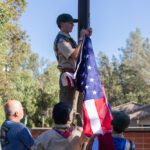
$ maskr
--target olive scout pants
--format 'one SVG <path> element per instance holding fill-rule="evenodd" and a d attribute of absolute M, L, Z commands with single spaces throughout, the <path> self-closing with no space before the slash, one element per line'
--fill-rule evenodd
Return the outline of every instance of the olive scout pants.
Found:
<path fill-rule="evenodd" d="M 73 112 L 73 113 L 75 112 L 79 113 L 82 118 L 82 102 L 83 98 L 82 93 L 78 92 L 75 87 L 67 86 L 63 86 L 61 80 L 61 74 L 60 76 L 59 83 L 60 89 L 59 94 L 59 98 L 61 102 L 65 102 L 71 105 Z"/>

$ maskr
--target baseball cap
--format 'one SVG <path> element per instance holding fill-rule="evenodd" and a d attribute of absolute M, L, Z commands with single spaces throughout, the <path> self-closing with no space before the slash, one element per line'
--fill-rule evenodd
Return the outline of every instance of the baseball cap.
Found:
<path fill-rule="evenodd" d="M 78 19 L 74 19 L 70 14 L 67 14 L 63 13 L 65 14 L 60 14 L 57 18 L 56 22 L 57 22 L 58 27 L 60 27 L 60 23 L 63 22 L 68 22 L 73 21 L 74 22 L 78 22 Z"/>

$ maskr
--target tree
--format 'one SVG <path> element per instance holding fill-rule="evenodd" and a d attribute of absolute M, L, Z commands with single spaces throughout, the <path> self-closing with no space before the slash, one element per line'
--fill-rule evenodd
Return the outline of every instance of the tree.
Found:
<path fill-rule="evenodd" d="M 111 99 L 111 92 L 110 92 L 112 85 L 112 68 L 111 66 L 108 58 L 104 53 L 100 52 L 98 55 L 98 68 L 100 75 L 101 82 L 104 83 L 105 88 L 106 88 L 108 99 Z"/>
<path fill-rule="evenodd" d="M 47 106 L 49 111 L 52 106 L 58 99 L 58 71 L 56 71 L 56 64 L 50 63 L 46 60 L 42 61 L 39 58 L 37 54 L 33 53 L 28 42 L 28 37 L 25 31 L 21 29 L 18 23 L 20 17 L 24 11 L 27 3 L 23 0 L 5 0 L 2 2 L 0 2 L 0 16 L 2 19 L 0 22 L 0 63 L 0 69 L 5 71 L 0 71 L 0 82 L 1 80 L 0 89 L 0 99 L 2 100 L 1 104 L 5 103 L 7 99 L 17 99 L 21 101 L 25 109 L 26 116 L 28 116 L 27 124 L 31 126 L 35 126 L 38 121 L 33 118 L 37 118 L 37 115 L 41 117 L 39 112 L 41 108 Z M 6 65 L 10 69 L 6 71 Z"/>
<path fill-rule="evenodd" d="M 150 56 L 150 46 L 149 39 L 145 39 L 141 37 L 140 30 L 138 29 L 137 28 L 135 32 L 131 32 L 129 39 L 127 39 L 127 43 L 126 48 L 122 49 L 121 48 L 122 52 L 121 58 L 122 59 L 118 60 L 114 56 L 111 62 L 110 62 L 108 58 L 105 54 L 101 53 L 100 52 L 98 63 L 99 61 L 99 69 L 100 73 L 101 81 L 103 81 L 107 92 L 107 96 L 110 103 L 114 105 L 116 105 L 124 103 L 131 101 L 135 101 L 139 103 L 149 103 L 150 99 L 150 92 L 149 94 L 150 88 L 150 68 L 149 58 Z"/>
<path fill-rule="evenodd" d="M 51 115 L 52 107 L 55 103 L 59 101 L 58 97 L 59 89 L 58 85 L 59 73 L 56 66 L 56 63 L 51 63 L 45 71 L 41 76 L 39 76 L 38 82 L 39 86 L 36 106 L 38 109 L 36 109 L 36 115 L 33 119 L 36 126 L 41 126 L 41 113 L 44 111 L 46 111 L 47 116 L 46 117 L 46 123 L 45 121 L 46 126 L 50 126 L 52 122 Z"/>
<path fill-rule="evenodd" d="M 0 78 L 2 82 L 0 83 L 2 83 L 0 87 L 0 92 L 2 96 L 2 99 L 6 99 L 6 93 L 8 93 L 5 89 L 10 86 L 7 84 L 10 83 L 9 80 L 9 74 L 6 70 L 5 66 L 11 67 L 11 64 L 9 64 L 9 60 L 10 61 L 8 57 L 9 52 L 12 51 L 12 45 L 14 45 L 14 40 L 18 39 L 14 37 L 20 37 L 18 36 L 22 33 L 21 32 L 16 30 L 18 30 L 17 22 L 22 12 L 24 11 L 26 4 L 24 0 L 5 0 L 1 2 L 0 3 L 0 15 L 1 19 L 0 24 L 0 69 L 4 71 L 2 72 L 0 72 Z"/>
<path fill-rule="evenodd" d="M 149 84 L 150 84 L 150 65 L 149 61 L 150 53 L 150 46 L 149 39 L 145 39 L 142 37 L 139 29 L 135 29 L 137 30 L 135 32 L 131 32 L 129 39 L 127 39 L 127 45 L 125 49 L 122 49 L 123 54 L 122 57 L 122 61 L 123 63 L 132 67 L 140 73 L 142 78 Z"/>

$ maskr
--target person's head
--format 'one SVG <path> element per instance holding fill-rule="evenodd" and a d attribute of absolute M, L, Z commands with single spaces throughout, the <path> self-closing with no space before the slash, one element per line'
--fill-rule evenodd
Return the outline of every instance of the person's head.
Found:
<path fill-rule="evenodd" d="M 62 102 L 60 102 L 56 104 L 53 109 L 52 116 L 53 119 L 55 124 L 67 124 L 67 123 L 69 120 L 70 119 L 71 107 L 69 104 Z"/>
<path fill-rule="evenodd" d="M 61 31 L 66 32 L 64 33 L 68 33 L 72 31 L 74 24 L 74 22 L 78 22 L 78 20 L 77 19 L 73 19 L 73 17 L 69 14 L 60 14 L 57 18 L 56 22 Z"/>
<path fill-rule="evenodd" d="M 130 123 L 130 118 L 128 114 L 123 111 L 114 111 L 112 112 L 113 120 L 112 121 L 113 131 L 117 133 L 122 133 L 127 127 L 128 129 L 128 127 Z"/>
<path fill-rule="evenodd" d="M 20 101 L 16 100 L 9 100 L 4 104 L 4 108 L 6 119 L 7 119 L 17 122 L 18 122 L 23 118 L 24 114 L 22 104 L 21 105 Z"/>

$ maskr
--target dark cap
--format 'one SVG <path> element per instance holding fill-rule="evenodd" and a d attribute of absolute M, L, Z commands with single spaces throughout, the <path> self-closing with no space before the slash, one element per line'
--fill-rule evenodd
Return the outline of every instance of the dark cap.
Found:
<path fill-rule="evenodd" d="M 70 14 L 62 14 L 58 16 L 56 21 L 59 28 L 60 28 L 60 23 L 63 22 L 68 22 L 73 21 L 74 22 L 78 22 L 78 19 L 74 19 Z"/>

